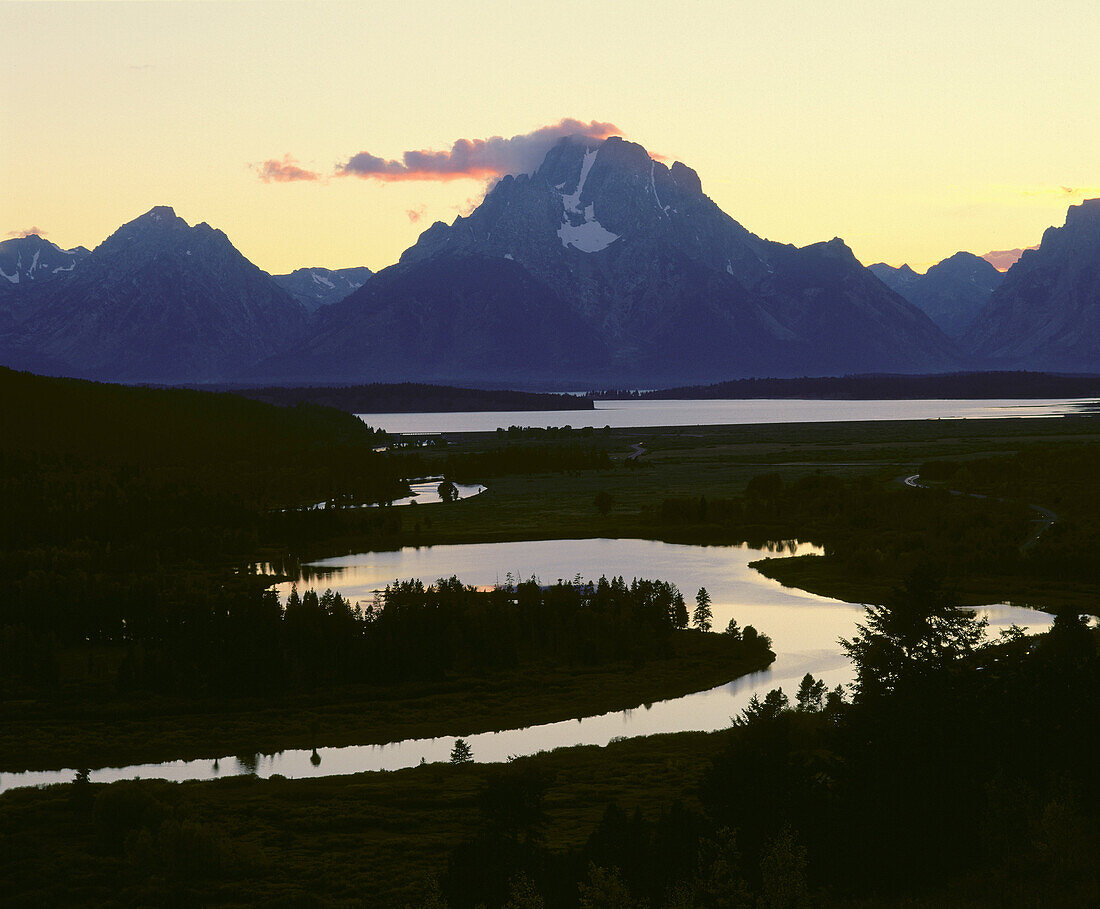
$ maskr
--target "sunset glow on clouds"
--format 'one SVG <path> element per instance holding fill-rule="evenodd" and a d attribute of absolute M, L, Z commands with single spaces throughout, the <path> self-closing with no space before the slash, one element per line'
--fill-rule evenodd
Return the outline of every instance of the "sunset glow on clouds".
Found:
<path fill-rule="evenodd" d="M 466 212 L 502 173 L 530 172 L 557 138 L 576 131 L 599 139 L 620 134 L 693 167 L 716 204 L 755 234 L 799 246 L 841 236 L 863 262 L 932 264 L 960 250 L 1004 250 L 1036 243 L 1048 226 L 1064 223 L 1067 206 L 1096 195 L 1100 119 L 1086 116 L 1100 94 L 1100 67 L 1095 67 L 1100 5 L 1081 0 L 1037 8 L 1024 0 L 1002 0 L 992 26 L 988 6 L 938 0 L 918 6 L 858 0 L 842 4 L 696 2 L 688 15 L 672 15 L 656 0 L 522 5 L 483 0 L 474 16 L 462 4 L 425 0 L 412 17 L 405 6 L 334 1 L 214 3 L 0 3 L 0 28 L 5 36 L 5 79 L 0 85 L 0 170 L 6 179 L 0 239 L 18 228 L 46 223 L 59 246 L 93 245 L 154 204 L 171 204 L 186 220 L 216 225 L 260 268 L 281 274 L 306 265 L 383 267 L 397 261 L 425 225 Z"/>
<path fill-rule="evenodd" d="M 259 179 L 264 183 L 278 182 L 317 181 L 321 179 L 320 173 L 303 169 L 291 155 L 285 154 L 282 160 L 276 159 L 270 159 L 254 167 L 259 173 Z"/>
<path fill-rule="evenodd" d="M 7 233 L 8 238 L 24 238 L 28 236 L 35 235 L 42 237 L 46 237 L 46 232 L 37 226 L 33 226 L 28 228 L 20 230 L 14 230 Z"/>
<path fill-rule="evenodd" d="M 623 133 L 614 124 L 593 120 L 587 123 L 571 118 L 563 118 L 559 122 L 508 138 L 494 136 L 487 139 L 457 139 L 448 150 L 410 150 L 403 152 L 400 159 L 386 159 L 362 150 L 337 166 L 334 175 L 386 182 L 421 181 L 445 182 L 460 179 L 487 179 L 534 170 L 554 143 L 567 136 L 579 136 L 598 141 Z M 258 168 L 262 182 L 317 181 L 321 175 L 299 167 L 296 160 L 288 155 L 281 161 L 272 158 Z"/>
<path fill-rule="evenodd" d="M 549 148 L 563 137 L 577 135 L 600 141 L 622 132 L 614 124 L 593 120 L 588 123 L 571 118 L 564 118 L 557 123 L 541 127 L 529 133 L 506 138 L 496 136 L 486 139 L 459 139 L 446 151 L 422 150 L 405 151 L 400 160 L 386 160 L 365 151 L 359 152 L 337 168 L 338 175 L 378 180 L 386 182 L 413 180 L 446 181 L 456 179 L 484 179 L 532 171 L 539 165 Z"/>

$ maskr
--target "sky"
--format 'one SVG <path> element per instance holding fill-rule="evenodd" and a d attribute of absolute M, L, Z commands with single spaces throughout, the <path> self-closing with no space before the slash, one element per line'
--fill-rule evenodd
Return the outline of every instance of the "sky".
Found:
<path fill-rule="evenodd" d="M 97 245 L 119 226 L 156 205 L 171 205 L 182 218 L 223 229 L 243 254 L 272 274 L 307 266 L 391 265 L 429 224 L 467 213 L 502 169 L 528 167 L 563 128 L 624 137 L 697 170 L 706 194 L 750 231 L 799 246 L 841 236 L 861 260 L 924 268 L 962 249 L 980 253 L 1035 245 L 1047 226 L 1063 224 L 1067 207 L 1100 194 L 1100 3 L 1090 2 L 736 2 L 513 2 L 147 2 L 92 2 L 0 2 L 0 239 L 34 230 L 63 247 Z"/>

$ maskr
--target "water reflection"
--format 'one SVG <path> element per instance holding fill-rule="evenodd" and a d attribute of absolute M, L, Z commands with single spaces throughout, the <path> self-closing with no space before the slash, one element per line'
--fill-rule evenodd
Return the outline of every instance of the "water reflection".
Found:
<path fill-rule="evenodd" d="M 307 572 L 324 571 L 325 580 L 352 600 L 370 600 L 378 589 L 397 578 L 418 577 L 427 582 L 457 574 L 464 582 L 488 587 L 508 576 L 557 578 L 613 576 L 655 578 L 673 582 L 690 598 L 700 586 L 711 592 L 715 628 L 724 628 L 731 617 L 771 635 L 777 658 L 769 668 L 706 691 L 620 711 L 518 729 L 472 734 L 469 729 L 453 728 L 443 737 L 339 748 L 293 750 L 276 753 L 107 768 L 92 771 L 90 779 L 97 783 L 137 777 L 175 780 L 208 779 L 233 773 L 302 778 L 409 767 L 424 761 L 447 761 L 457 736 L 469 742 L 476 761 L 503 761 L 512 756 L 581 744 L 602 746 L 617 738 L 687 730 L 714 730 L 726 727 L 752 696 L 781 686 L 792 698 L 807 671 L 831 687 L 852 682 L 852 667 L 838 644 L 840 637 L 851 637 L 864 614 L 861 607 L 787 588 L 748 567 L 750 562 L 770 554 L 801 555 L 821 552 L 814 545 L 786 540 L 764 549 L 746 545 L 700 547 L 641 540 L 586 539 L 411 548 L 328 559 L 306 567 L 296 579 L 300 588 Z M 1035 632 L 1050 625 L 1051 616 L 1008 605 L 995 605 L 979 610 L 990 622 L 990 636 L 1014 623 Z M 20 786 L 72 781 L 73 769 L 0 775 L 0 791 Z"/>
<path fill-rule="evenodd" d="M 425 435 L 466 432 L 490 432 L 511 426 L 571 428 L 636 428 L 674 426 L 699 426 L 810 422 L 1001 418 L 1006 417 L 1051 417 L 1087 412 L 1098 404 L 1094 399 L 898 400 L 739 400 L 597 401 L 594 410 L 490 412 L 358 414 L 366 424 L 393 434 Z"/>

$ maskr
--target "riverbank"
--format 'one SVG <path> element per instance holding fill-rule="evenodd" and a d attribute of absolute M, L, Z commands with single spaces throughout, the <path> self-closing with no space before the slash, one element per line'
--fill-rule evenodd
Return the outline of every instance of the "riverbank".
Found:
<path fill-rule="evenodd" d="M 749 564 L 761 574 L 786 586 L 851 603 L 880 604 L 889 602 L 904 581 L 902 575 L 889 573 L 879 576 L 857 575 L 835 559 L 813 554 L 788 558 L 766 558 Z M 1095 585 L 1064 580 L 1046 580 L 991 575 L 949 578 L 948 588 L 956 605 L 972 607 L 1002 602 L 1055 613 L 1064 607 L 1082 614 L 1098 614 L 1100 606 Z"/>
<path fill-rule="evenodd" d="M 341 905 L 366 900 L 373 906 L 418 906 L 429 896 L 429 878 L 443 875 L 451 848 L 474 833 L 479 823 L 479 793 L 500 767 L 473 763 L 458 767 L 437 763 L 390 773 L 368 773 L 311 780 L 228 778 L 212 782 L 175 784 L 153 781 L 90 786 L 85 798 L 71 786 L 11 791 L 0 798 L 0 838 L 11 846 L 0 851 L 0 875 L 9 894 L 27 905 L 102 904 L 118 900 L 130 904 L 160 904 L 166 885 L 205 891 L 207 904 L 254 905 Z M 616 742 L 608 746 L 560 749 L 508 765 L 535 770 L 549 781 L 543 807 L 548 819 L 544 840 L 554 850 L 582 845 L 599 822 L 607 803 L 614 800 L 627 812 L 655 819 L 670 801 L 681 798 L 694 805 L 693 790 L 728 737 L 723 734 L 683 733 Z M 184 881 L 170 884 L 126 851 L 103 848 L 92 808 L 95 798 L 109 789 L 127 789 L 134 804 L 166 808 L 178 824 L 190 826 L 209 861 L 192 869 Z"/>
<path fill-rule="evenodd" d="M 440 683 L 360 687 L 314 695 L 265 700 L 220 698 L 216 701 L 187 702 L 162 699 L 115 700 L 98 703 L 7 702 L 0 705 L 0 772 L 110 766 L 278 752 L 284 750 L 379 744 L 406 739 L 464 735 L 546 723 L 617 711 L 716 687 L 746 674 L 766 668 L 773 658 L 747 659 L 733 654 L 733 640 L 722 635 L 686 631 L 674 633 L 672 657 L 638 664 L 614 664 L 600 667 L 530 666 L 516 672 L 451 677 Z"/>

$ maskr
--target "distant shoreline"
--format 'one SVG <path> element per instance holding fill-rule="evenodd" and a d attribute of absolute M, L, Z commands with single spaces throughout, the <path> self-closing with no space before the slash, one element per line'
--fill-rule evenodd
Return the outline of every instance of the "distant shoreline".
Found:
<path fill-rule="evenodd" d="M 594 410 L 594 402 L 590 397 L 558 393 L 476 389 L 414 383 L 387 384 L 377 383 L 361 385 L 300 387 L 226 388 L 222 389 L 247 398 L 281 406 L 292 406 L 303 403 L 327 406 L 354 413 L 478 412 Z"/>
<path fill-rule="evenodd" d="M 591 391 L 586 396 L 594 400 L 820 399 L 825 400 L 877 400 L 940 399 L 944 400 L 1078 398 L 1100 397 L 1100 375 L 1065 375 L 1023 371 L 1017 372 L 973 372 L 929 375 L 896 375 L 872 374 L 837 377 L 767 378 L 744 378 L 706 385 L 693 385 L 646 391 L 620 390 Z"/>

